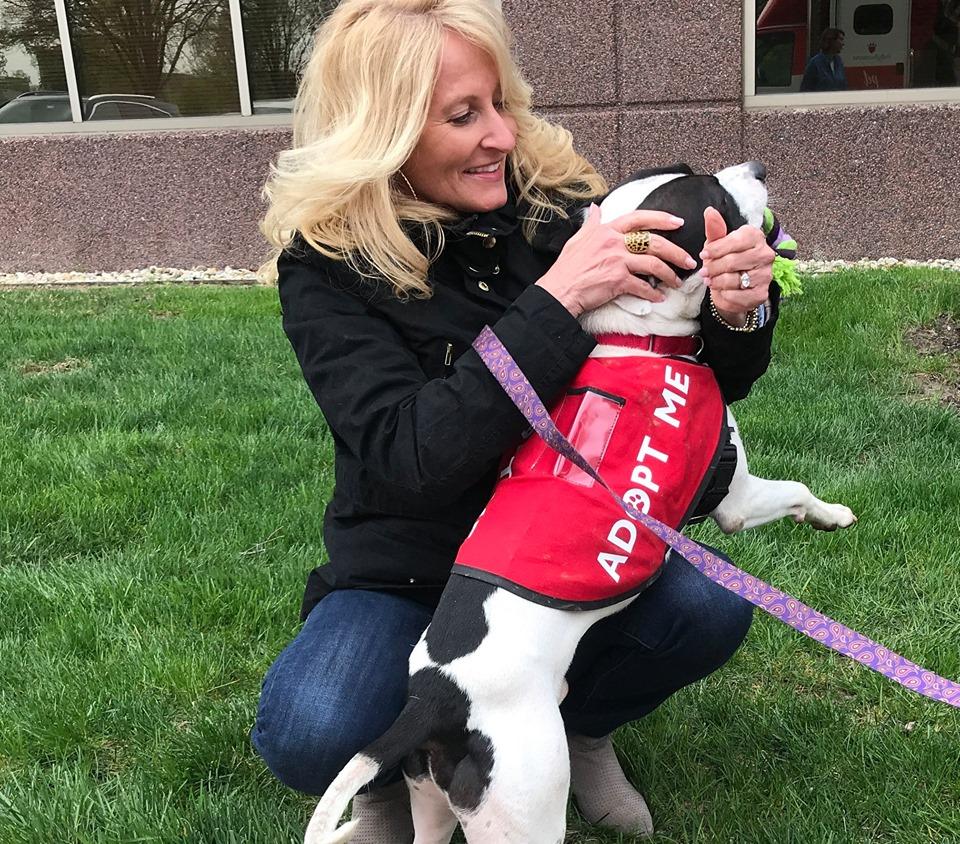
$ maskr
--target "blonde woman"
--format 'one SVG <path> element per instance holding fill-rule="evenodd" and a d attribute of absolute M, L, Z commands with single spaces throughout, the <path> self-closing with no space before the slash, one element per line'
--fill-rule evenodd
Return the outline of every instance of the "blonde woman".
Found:
<path fill-rule="evenodd" d="M 326 510 L 323 536 L 330 562 L 310 574 L 302 607 L 303 629 L 268 670 L 252 741 L 273 772 L 290 787 L 319 795 L 351 756 L 389 727 L 405 701 L 408 654 L 429 622 L 457 550 L 491 493 L 500 456 L 518 441 L 527 425 L 470 347 L 483 325 L 491 324 L 545 401 L 558 395 L 595 345 L 576 320 L 578 314 L 623 293 L 659 300 L 663 295 L 639 276 L 676 286 L 674 267 L 693 267 L 696 260 L 654 233 L 646 256 L 627 251 L 623 233 L 636 229 L 671 230 L 683 222 L 660 212 L 638 212 L 603 226 L 592 209 L 579 229 L 569 219 L 607 189 L 595 170 L 573 150 L 569 133 L 532 115 L 530 92 L 511 58 L 509 35 L 497 4 L 488 0 L 344 0 L 322 27 L 297 100 L 293 148 L 281 154 L 265 190 L 270 202 L 264 230 L 279 253 L 277 268 L 284 327 L 334 440 L 336 487 Z M 622 773 L 608 736 L 614 729 L 651 711 L 676 690 L 714 671 L 735 651 L 750 625 L 751 608 L 680 562 L 668 562 L 659 580 L 624 612 L 596 625 L 584 639 L 568 674 L 570 690 L 562 709 L 570 737 L 573 792 L 586 819 L 636 835 L 653 831 L 647 804 Z M 773 318 L 756 331 L 742 331 L 752 311 L 769 302 L 772 253 L 759 230 L 746 227 L 710 242 L 705 260 L 715 313 L 703 310 L 704 350 L 728 399 L 741 398 L 768 364 Z M 354 802 L 358 842 L 389 844 L 413 841 L 406 787 L 397 770 Z M 753 284 L 740 287 L 744 270 Z"/>

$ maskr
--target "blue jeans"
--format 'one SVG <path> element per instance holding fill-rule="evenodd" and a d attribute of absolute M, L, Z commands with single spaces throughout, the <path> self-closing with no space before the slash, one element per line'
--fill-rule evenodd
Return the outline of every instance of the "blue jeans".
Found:
<path fill-rule="evenodd" d="M 309 794 L 320 794 L 353 755 L 384 732 L 402 709 L 406 697 L 408 656 L 432 617 L 429 609 L 404 597 L 375 591 L 341 590 L 326 595 L 311 612 L 300 632 L 273 663 L 264 680 L 257 717 L 251 741 L 274 774 L 286 785 Z M 705 578 L 682 558 L 670 556 L 658 580 L 623 611 L 594 625 L 580 643 L 567 675 L 570 691 L 560 709 L 569 732 L 600 737 L 620 726 L 648 714 L 675 691 L 710 674 L 729 659 L 747 634 L 752 616 L 752 605 Z M 381 782 L 397 779 L 400 772 L 390 772 Z"/>

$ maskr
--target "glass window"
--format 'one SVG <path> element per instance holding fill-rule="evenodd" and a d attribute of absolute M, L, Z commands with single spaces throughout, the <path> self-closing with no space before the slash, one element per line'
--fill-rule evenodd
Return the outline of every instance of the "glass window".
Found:
<path fill-rule="evenodd" d="M 888 0 L 879 3 L 860 0 L 757 0 L 755 81 L 757 95 L 798 91 L 889 90 L 930 87 L 960 87 L 960 0 Z"/>
<path fill-rule="evenodd" d="M 92 104 L 86 103 L 85 113 L 84 118 L 88 120 L 102 120 L 121 119 L 119 104 L 113 101 L 102 101 Z"/>
<path fill-rule="evenodd" d="M 61 49 L 53 0 L 0 0 L 0 123 L 34 122 L 70 119 L 70 111 Z M 42 98 L 33 96 L 38 92 L 46 92 Z"/>
<path fill-rule="evenodd" d="M 318 24 L 337 4 L 337 0 L 241 0 L 241 14 L 246 54 L 247 69 L 254 114 L 291 112 L 298 82 L 309 56 L 313 41 L 313 34 Z"/>
<path fill-rule="evenodd" d="M 894 12 L 891 6 L 884 4 L 859 5 L 854 12 L 853 23 L 854 32 L 859 35 L 880 35 L 890 33 L 893 28 Z"/>
<path fill-rule="evenodd" d="M 145 0 L 136 4 L 134 13 L 130 14 L 127 3 L 110 0 L 66 0 L 74 58 L 85 120 L 236 114 L 240 111 L 233 41 L 228 0 Z"/>
<path fill-rule="evenodd" d="M 166 118 L 176 116 L 176 109 L 172 104 L 156 101 L 148 103 L 136 103 L 128 100 L 118 103 L 121 119 Z"/>
<path fill-rule="evenodd" d="M 758 91 L 763 88 L 782 89 L 789 89 L 792 82 L 792 64 L 794 52 L 795 36 L 794 32 L 773 32 L 757 38 L 756 82 Z"/>

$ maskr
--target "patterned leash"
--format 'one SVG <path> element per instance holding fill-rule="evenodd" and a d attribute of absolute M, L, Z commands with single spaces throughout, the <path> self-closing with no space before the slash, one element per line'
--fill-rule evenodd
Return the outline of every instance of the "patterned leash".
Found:
<path fill-rule="evenodd" d="M 782 591 L 750 575 L 654 518 L 644 514 L 622 500 L 558 430 L 541 400 L 509 353 L 489 327 L 485 327 L 472 345 L 484 363 L 539 436 L 551 447 L 591 476 L 608 491 L 630 517 L 647 528 L 714 582 L 745 599 L 801 633 L 919 694 L 960 708 L 960 684 L 934 674 L 874 641 L 809 607 Z"/>

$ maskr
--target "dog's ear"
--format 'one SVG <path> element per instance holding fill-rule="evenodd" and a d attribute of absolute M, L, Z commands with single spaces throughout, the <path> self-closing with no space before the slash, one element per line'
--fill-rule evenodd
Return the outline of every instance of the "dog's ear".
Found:
<path fill-rule="evenodd" d="M 617 186 L 618 187 L 630 182 L 654 176 L 674 174 L 688 176 L 694 174 L 692 169 L 685 163 L 679 162 L 679 163 L 657 168 L 649 168 L 638 171 L 621 181 Z"/>

